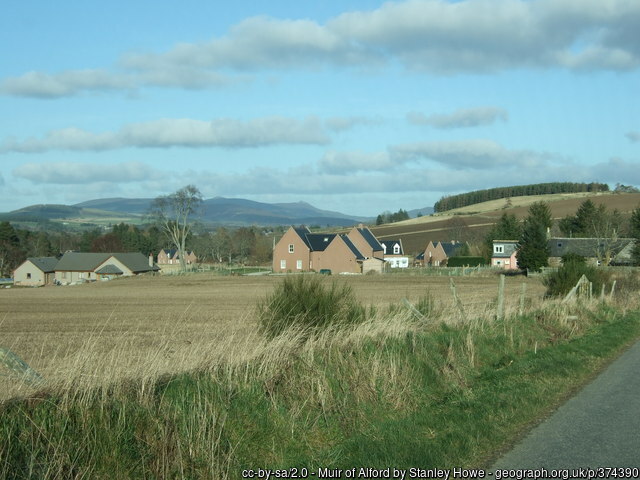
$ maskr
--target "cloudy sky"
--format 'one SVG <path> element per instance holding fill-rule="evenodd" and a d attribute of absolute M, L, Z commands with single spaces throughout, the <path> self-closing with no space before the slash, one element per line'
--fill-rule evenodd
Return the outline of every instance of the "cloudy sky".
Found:
<path fill-rule="evenodd" d="M 40 203 L 74 203 L 102 197 L 154 197 L 194 183 L 206 197 L 225 196 L 272 202 L 307 201 L 319 207 L 362 216 L 431 205 L 444 194 L 508 185 L 555 181 L 594 181 L 640 185 L 640 2 L 636 0 L 415 0 L 384 3 L 370 0 L 310 1 L 279 0 L 225 3 L 185 0 L 181 2 L 121 1 L 102 3 L 71 0 L 62 3 L 39 0 L 4 4 L 0 26 L 0 212 Z"/>

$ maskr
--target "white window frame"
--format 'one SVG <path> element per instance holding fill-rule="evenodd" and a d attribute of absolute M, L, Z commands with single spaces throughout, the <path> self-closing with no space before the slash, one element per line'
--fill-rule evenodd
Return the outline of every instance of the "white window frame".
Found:
<path fill-rule="evenodd" d="M 288 253 L 293 254 L 294 252 L 294 244 L 289 244 L 288 247 Z"/>
<path fill-rule="evenodd" d="M 396 254 L 400 254 L 400 247 L 397 243 L 396 245 L 394 245 L 393 249 L 393 253 Z"/>
<path fill-rule="evenodd" d="M 296 263 L 296 269 L 298 270 L 302 270 L 303 266 L 302 268 L 302 260 L 297 260 Z"/>
<path fill-rule="evenodd" d="M 280 261 L 280 268 L 281 270 L 285 270 L 286 268 L 286 259 L 284 259 Z"/>
<path fill-rule="evenodd" d="M 494 253 L 504 253 L 504 246 L 502 245 L 494 245 Z"/>

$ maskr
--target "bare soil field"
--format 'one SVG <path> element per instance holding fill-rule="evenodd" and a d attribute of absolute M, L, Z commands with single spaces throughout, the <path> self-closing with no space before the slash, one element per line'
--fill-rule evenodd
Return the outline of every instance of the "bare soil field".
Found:
<path fill-rule="evenodd" d="M 481 239 L 503 213 L 513 214 L 520 219 L 527 217 L 529 207 L 533 202 L 543 201 L 548 203 L 554 219 L 558 220 L 575 213 L 580 205 L 585 199 L 590 198 L 596 205 L 603 204 L 610 210 L 617 209 L 624 215 L 630 215 L 631 211 L 640 205 L 640 193 L 576 193 L 572 194 L 556 194 L 533 196 L 511 197 L 511 207 L 506 208 L 507 199 L 493 200 L 437 214 L 371 228 L 373 232 L 380 240 L 395 239 L 401 238 L 406 254 L 414 254 L 424 251 L 429 241 L 448 241 L 454 239 L 456 231 L 461 227 L 452 225 L 452 219 L 465 224 L 469 228 L 468 235 Z"/>
<path fill-rule="evenodd" d="M 184 276 L 135 277 L 106 282 L 64 287 L 24 288 L 0 289 L 0 347 L 8 348 L 24 360 L 50 382 L 62 382 L 71 378 L 83 380 L 88 384 L 108 382 L 124 377 L 150 376 L 195 368 L 207 360 L 214 351 L 219 355 L 230 353 L 248 343 L 257 341 L 255 306 L 284 278 L 280 276 L 246 276 L 224 277 L 203 273 Z M 451 308 L 453 303 L 449 277 L 394 274 L 367 276 L 339 276 L 323 278 L 327 282 L 336 281 L 350 284 L 359 300 L 366 305 L 374 305 L 383 311 L 390 304 L 399 304 L 404 297 L 413 302 L 428 294 L 443 308 Z M 454 277 L 457 293 L 469 315 L 494 311 L 497 293 L 498 275 L 478 277 Z M 517 309 L 522 283 L 526 283 L 527 301 L 534 302 L 542 297 L 544 289 L 538 280 L 521 277 L 508 277 L 506 282 L 507 304 Z M 29 392 L 30 388 L 15 381 L 0 363 L 0 400 Z"/>

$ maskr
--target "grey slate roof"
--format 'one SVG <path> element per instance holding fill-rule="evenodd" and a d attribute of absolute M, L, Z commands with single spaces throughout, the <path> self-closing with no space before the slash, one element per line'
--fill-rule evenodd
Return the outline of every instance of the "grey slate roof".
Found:
<path fill-rule="evenodd" d="M 373 251 L 381 251 L 383 250 L 382 246 L 376 238 L 368 228 L 358 228 L 358 230 L 366 241 L 372 247 Z"/>
<path fill-rule="evenodd" d="M 159 270 L 158 266 L 149 267 L 148 258 L 138 252 L 132 253 L 96 253 L 66 252 L 56 266 L 55 271 L 75 271 L 86 272 L 93 271 L 101 264 L 110 258 L 114 257 L 125 265 L 134 273 L 139 273 Z"/>
<path fill-rule="evenodd" d="M 496 253 L 495 250 L 492 254 L 492 258 L 510 258 L 512 254 L 516 252 L 518 248 L 517 245 L 517 241 L 502 240 L 493 240 L 493 244 L 501 244 L 505 247 L 503 253 Z"/>
<path fill-rule="evenodd" d="M 152 271 L 157 271 L 160 269 L 155 265 L 152 267 L 149 266 L 149 259 L 142 254 L 138 252 L 131 253 L 118 253 L 112 254 L 113 256 L 129 268 L 132 272 L 137 273 Z"/>
<path fill-rule="evenodd" d="M 58 262 L 58 258 L 54 257 L 29 257 L 27 260 L 33 264 L 43 272 L 46 273 L 50 273 L 55 271 L 56 266 Z"/>
<path fill-rule="evenodd" d="M 573 253 L 588 258 L 594 258 L 605 249 L 610 248 L 612 258 L 615 257 L 624 250 L 630 250 L 629 245 L 633 243 L 635 239 L 621 238 L 614 240 L 591 238 L 550 238 L 548 242 L 551 257 L 560 257 L 569 253 Z"/>
<path fill-rule="evenodd" d="M 110 264 L 108 264 L 95 271 L 95 273 L 99 274 L 116 275 L 120 275 L 124 273 L 117 266 Z"/>
<path fill-rule="evenodd" d="M 109 258 L 113 254 L 105 253 L 94 253 L 72 252 L 66 252 L 56 266 L 55 271 L 92 271 Z"/>
<path fill-rule="evenodd" d="M 345 243 L 354 254 L 357 260 L 364 260 L 365 258 L 362 254 L 352 242 L 348 237 L 347 234 L 342 234 L 339 236 L 343 239 Z"/>
<path fill-rule="evenodd" d="M 438 244 L 440 243 L 447 257 L 452 257 L 455 253 L 463 244 L 461 243 L 441 242 L 435 242 L 433 246 L 437 248 Z"/>
<path fill-rule="evenodd" d="M 309 233 L 306 235 L 307 243 L 312 251 L 324 251 L 331 242 L 336 236 L 336 234 L 313 234 Z"/>

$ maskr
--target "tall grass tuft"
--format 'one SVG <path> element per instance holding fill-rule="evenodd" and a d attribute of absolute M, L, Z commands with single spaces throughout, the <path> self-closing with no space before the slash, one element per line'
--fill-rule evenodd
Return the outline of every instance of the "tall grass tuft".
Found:
<path fill-rule="evenodd" d="M 353 325 L 363 322 L 366 318 L 365 309 L 356 299 L 351 287 L 344 283 L 333 282 L 328 287 L 319 277 L 303 275 L 285 277 L 283 282 L 275 288 L 274 292 L 258 304 L 258 316 L 260 324 L 260 330 L 267 338 L 274 338 L 290 328 L 300 329 L 310 335 L 318 334 L 330 326 L 343 325 Z"/>

